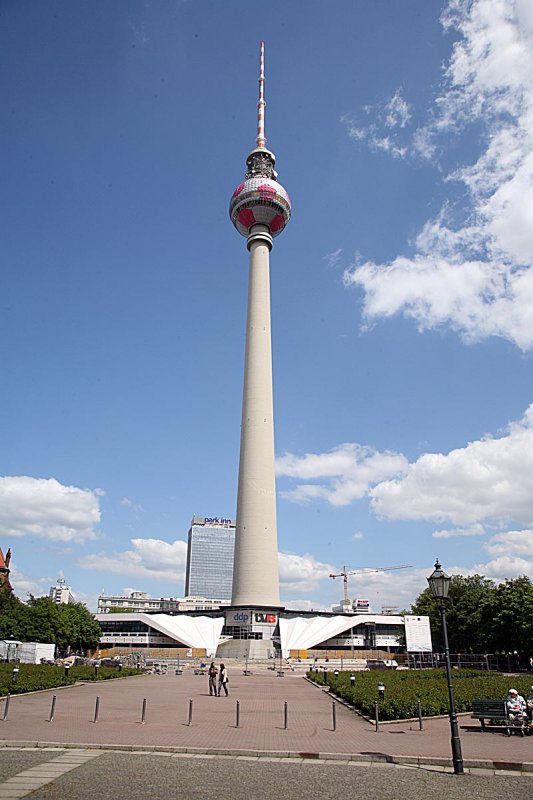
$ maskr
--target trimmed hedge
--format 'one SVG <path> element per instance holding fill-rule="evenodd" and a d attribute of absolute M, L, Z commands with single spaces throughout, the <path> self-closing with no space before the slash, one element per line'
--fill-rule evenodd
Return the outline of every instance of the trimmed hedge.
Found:
<path fill-rule="evenodd" d="M 104 680 L 135 675 L 144 674 L 136 669 L 124 668 L 120 671 L 116 668 L 100 667 L 96 676 L 94 667 L 88 666 L 71 667 L 67 678 L 64 666 L 0 663 L 0 696 L 4 696 L 8 693 L 13 694 L 19 694 L 39 690 L 54 688 L 73 684 L 79 680 L 89 681 Z M 16 683 L 11 682 L 14 665 L 19 668 L 18 678 Z"/>
<path fill-rule="evenodd" d="M 328 685 L 332 693 L 351 704 L 363 714 L 370 717 L 374 715 L 375 702 L 378 701 L 380 720 L 396 720 L 416 717 L 418 713 L 418 701 L 420 700 L 423 716 L 434 716 L 448 713 L 448 688 L 445 669 L 432 669 L 427 670 L 356 672 L 355 686 L 351 687 L 350 672 L 342 672 L 336 677 L 332 671 L 322 672 L 309 671 L 306 676 L 319 685 Z M 516 688 L 525 698 L 529 695 L 533 681 L 533 676 L 519 677 L 484 671 L 454 669 L 452 677 L 456 710 L 458 713 L 471 711 L 472 698 L 502 699 L 506 697 L 510 687 Z M 385 698 L 379 700 L 377 686 L 380 681 L 385 685 Z"/>

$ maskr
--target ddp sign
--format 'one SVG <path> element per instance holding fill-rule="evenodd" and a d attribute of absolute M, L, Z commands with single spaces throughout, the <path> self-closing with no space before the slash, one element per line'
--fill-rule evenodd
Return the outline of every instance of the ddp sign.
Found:
<path fill-rule="evenodd" d="M 240 610 L 232 610 L 226 613 L 226 626 L 261 625 L 276 625 L 278 621 L 278 615 L 269 611 L 260 611 Z"/>

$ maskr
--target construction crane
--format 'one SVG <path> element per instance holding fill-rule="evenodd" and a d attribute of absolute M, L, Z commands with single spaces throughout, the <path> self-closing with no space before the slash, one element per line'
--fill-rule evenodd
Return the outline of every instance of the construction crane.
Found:
<path fill-rule="evenodd" d="M 363 574 L 369 574 L 378 572 L 395 570 L 408 568 L 413 565 L 400 565 L 398 566 L 394 566 L 378 568 L 364 568 L 356 570 L 347 570 L 345 565 L 339 573 L 330 574 L 329 577 L 334 579 L 338 577 L 343 577 L 344 589 L 344 603 L 345 607 L 350 606 L 350 600 L 348 594 L 348 575 Z"/>

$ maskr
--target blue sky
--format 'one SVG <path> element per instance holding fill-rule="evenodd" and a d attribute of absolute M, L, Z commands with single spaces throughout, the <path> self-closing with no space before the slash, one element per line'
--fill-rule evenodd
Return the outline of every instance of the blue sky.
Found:
<path fill-rule="evenodd" d="M 527 0 L 326 2 L 272 2 L 264 15 L 242 2 L 78 2 L 3 2 L 1 38 L 3 265 L 0 277 L 0 547 L 13 551 L 12 582 L 18 595 L 44 592 L 60 574 L 91 608 L 99 592 L 149 591 L 154 596 L 183 596 L 186 535 L 192 515 L 235 516 L 248 263 L 245 242 L 232 227 L 226 209 L 255 141 L 259 41 L 266 40 L 266 144 L 276 153 L 280 181 L 291 195 L 294 217 L 272 250 L 272 310 L 281 595 L 290 606 L 329 607 L 342 595 L 342 584 L 327 577 L 333 569 L 410 564 L 409 570 L 351 578 L 350 595 L 369 598 L 375 611 L 391 603 L 407 608 L 423 587 L 437 555 L 449 572 L 480 573 L 498 580 L 532 572 L 533 542 L 533 9 Z"/>

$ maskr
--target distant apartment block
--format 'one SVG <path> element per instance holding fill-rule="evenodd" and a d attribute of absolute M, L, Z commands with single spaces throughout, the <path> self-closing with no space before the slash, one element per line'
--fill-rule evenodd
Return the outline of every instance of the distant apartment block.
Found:
<path fill-rule="evenodd" d="M 75 602 L 74 596 L 72 594 L 71 587 L 66 585 L 65 579 L 59 578 L 55 586 L 50 587 L 49 596 L 56 604 L 66 604 Z"/>
<path fill-rule="evenodd" d="M 149 613 L 170 613 L 180 611 L 198 611 L 218 609 L 223 602 L 221 599 L 200 597 L 176 598 L 153 598 L 145 592 L 136 591 L 127 596 L 113 596 L 101 595 L 98 599 L 97 614 L 138 612 Z"/>

